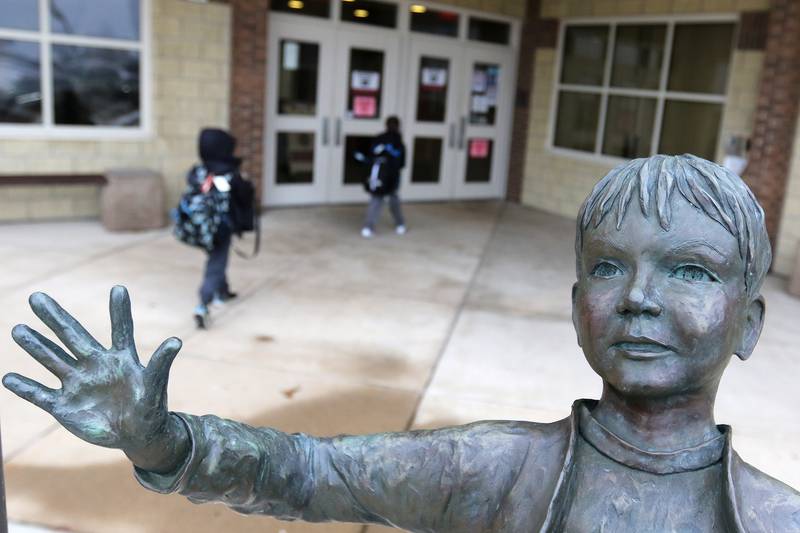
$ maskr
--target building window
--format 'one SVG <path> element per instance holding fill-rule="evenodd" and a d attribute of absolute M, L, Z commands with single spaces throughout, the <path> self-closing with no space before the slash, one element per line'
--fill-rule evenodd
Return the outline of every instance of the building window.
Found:
<path fill-rule="evenodd" d="M 670 154 L 690 153 L 713 160 L 716 152 L 729 71 L 735 25 L 733 20 L 712 21 L 665 19 L 643 23 L 627 21 L 604 23 L 567 23 L 563 30 L 560 49 L 560 70 L 556 84 L 555 110 L 551 138 L 553 147 L 592 154 L 622 158 L 646 157 L 657 153 Z"/>
<path fill-rule="evenodd" d="M 0 132 L 19 134 L 26 132 L 53 134 L 112 134 L 116 132 L 141 133 L 146 130 L 145 71 L 146 58 L 143 25 L 147 0 L 104 0 L 87 9 L 84 0 L 0 0 L 0 77 Z"/>

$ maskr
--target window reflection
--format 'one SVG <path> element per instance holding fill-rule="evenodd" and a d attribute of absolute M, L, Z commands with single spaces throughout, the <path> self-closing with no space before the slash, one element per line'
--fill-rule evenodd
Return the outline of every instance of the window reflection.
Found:
<path fill-rule="evenodd" d="M 13 123 L 37 123 L 41 121 L 40 56 L 38 43 L 4 40 L 0 40 L 0 122 Z"/>
<path fill-rule="evenodd" d="M 554 142 L 556 146 L 591 152 L 594 150 L 598 122 L 600 103 L 600 95 L 596 94 L 562 91 L 559 95 L 558 109 L 556 121 L 556 128 Z"/>
<path fill-rule="evenodd" d="M 270 3 L 270 9 L 273 11 L 323 18 L 330 18 L 330 0 L 272 0 Z"/>
<path fill-rule="evenodd" d="M 347 117 L 357 119 L 374 119 L 380 117 L 381 105 L 381 94 L 382 90 L 384 54 L 380 51 L 352 48 L 350 52 L 349 74 L 347 79 L 348 89 Z"/>
<path fill-rule="evenodd" d="M 350 22 L 392 28 L 396 27 L 397 11 L 397 6 L 394 4 L 370 0 L 344 0 L 341 6 L 341 20 Z"/>
<path fill-rule="evenodd" d="M 675 27 L 674 43 L 670 68 L 668 90 L 676 91 L 724 94 L 728 76 L 730 58 L 733 41 L 734 24 L 680 24 Z"/>
<path fill-rule="evenodd" d="M 459 15 L 454 12 L 429 9 L 422 5 L 415 5 L 410 6 L 410 29 L 414 32 L 419 32 L 451 37 L 458 37 Z"/>
<path fill-rule="evenodd" d="M 474 17 L 470 17 L 469 21 L 468 36 L 469 40 L 474 40 L 498 44 L 508 44 L 510 40 L 510 24 L 503 22 L 496 21 Z"/>
<path fill-rule="evenodd" d="M 709 160 L 715 159 L 719 130 L 722 114 L 722 105 L 713 103 L 666 100 L 665 104 L 659 149 L 659 153 L 672 155 L 691 153 Z"/>
<path fill-rule="evenodd" d="M 487 125 L 495 125 L 495 120 L 498 93 L 498 88 L 500 69 L 498 65 L 494 64 L 476 63 L 474 65 L 471 83 L 470 124 Z"/>
<path fill-rule="evenodd" d="M 611 85 L 621 87 L 630 87 L 644 89 L 658 89 L 664 52 L 666 25 L 645 25 L 643 26 L 618 26 L 616 34 Z"/>
<path fill-rule="evenodd" d="M 104 49 L 78 46 L 54 45 L 52 49 L 54 93 L 54 116 L 56 124 L 77 125 L 136 126 L 140 123 L 139 65 L 139 53 L 134 51 Z"/>
<path fill-rule="evenodd" d="M 290 40 L 282 40 L 280 44 L 280 71 L 279 76 L 278 113 L 282 114 L 305 115 L 314 115 L 316 111 L 319 44 Z"/>
<path fill-rule="evenodd" d="M 627 158 L 646 157 L 650 154 L 651 141 L 656 107 L 656 100 L 652 98 L 643 98 L 611 95 L 609 98 L 604 132 L 603 153 Z"/>
<path fill-rule="evenodd" d="M 311 132 L 278 132 L 277 137 L 276 149 L 277 153 L 276 180 L 277 184 L 307 184 L 313 182 L 314 155 L 315 134 Z"/>
<path fill-rule="evenodd" d="M 38 22 L 38 2 L 35 0 L 0 0 L 0 27 L 7 28 L 25 30 L 37 30 L 39 25 Z"/>
<path fill-rule="evenodd" d="M 440 174 L 442 147 L 442 139 L 433 137 L 415 137 L 414 144 L 413 162 L 411 172 L 411 181 L 415 183 L 438 183 L 440 179 Z"/>
<path fill-rule="evenodd" d="M 51 31 L 55 33 L 132 40 L 137 40 L 140 35 L 140 7 L 139 0 L 106 0 L 91 2 L 91 6 L 87 6 L 86 0 L 50 0 L 50 9 Z"/>
<path fill-rule="evenodd" d="M 561 82 L 571 84 L 599 85 L 603 83 L 604 64 L 609 30 L 607 26 L 574 26 L 567 28 L 564 41 L 563 62 L 561 77 Z"/>
<path fill-rule="evenodd" d="M 449 60 L 422 56 L 420 62 L 418 84 L 418 92 L 416 117 L 418 121 L 441 122 L 445 121 L 449 75 Z"/>
<path fill-rule="evenodd" d="M 370 171 L 370 166 L 357 160 L 354 155 L 358 152 L 369 155 L 374 136 L 354 135 L 347 135 L 345 139 L 344 162 L 344 171 L 343 184 L 361 184 L 368 178 Z"/>

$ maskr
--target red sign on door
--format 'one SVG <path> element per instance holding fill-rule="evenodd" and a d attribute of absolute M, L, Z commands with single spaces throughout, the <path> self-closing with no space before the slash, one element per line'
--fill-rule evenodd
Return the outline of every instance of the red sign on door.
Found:
<path fill-rule="evenodd" d="M 362 118 L 372 118 L 376 116 L 377 110 L 377 102 L 376 97 L 372 96 L 358 95 L 360 96 L 354 96 L 353 103 L 353 113 L 355 117 Z"/>
<path fill-rule="evenodd" d="M 490 143 L 490 139 L 485 139 L 477 138 L 475 139 L 470 139 L 469 146 L 469 157 L 473 159 L 483 159 L 488 157 L 489 153 Z"/>

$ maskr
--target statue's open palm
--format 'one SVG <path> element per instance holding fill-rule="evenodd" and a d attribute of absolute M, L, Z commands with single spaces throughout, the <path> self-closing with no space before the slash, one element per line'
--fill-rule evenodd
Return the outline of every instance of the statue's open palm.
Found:
<path fill-rule="evenodd" d="M 17 325 L 12 332 L 13 339 L 34 358 L 60 379 L 63 388 L 56 390 L 13 372 L 3 377 L 3 384 L 14 393 L 50 413 L 68 430 L 85 441 L 102 446 L 132 451 L 146 448 L 156 434 L 164 431 L 169 416 L 166 404 L 169 368 L 181 346 L 180 340 L 173 337 L 163 342 L 153 355 L 146 368 L 141 365 L 135 348 L 129 295 L 124 287 L 116 286 L 111 290 L 110 311 L 112 327 L 112 346 L 107 349 L 91 336 L 83 326 L 46 294 L 36 293 L 30 297 L 30 305 L 36 315 L 50 328 L 74 356 L 26 325 Z"/>

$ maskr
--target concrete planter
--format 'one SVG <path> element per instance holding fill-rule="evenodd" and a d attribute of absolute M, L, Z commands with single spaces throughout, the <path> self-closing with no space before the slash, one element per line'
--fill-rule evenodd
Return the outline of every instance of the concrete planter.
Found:
<path fill-rule="evenodd" d="M 110 231 L 138 231 L 162 228 L 166 225 L 166 215 L 163 180 L 160 174 L 145 168 L 123 168 L 109 170 L 106 174 L 107 184 L 101 192 L 101 220 L 104 227 Z"/>

